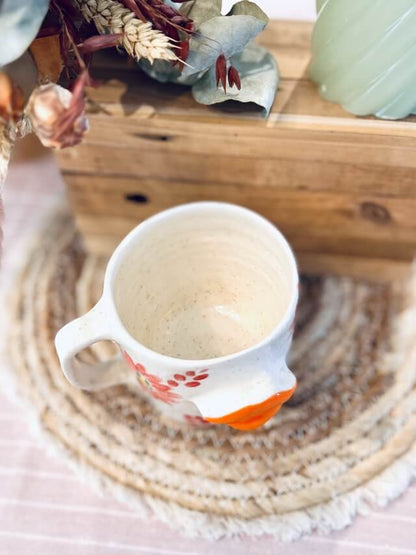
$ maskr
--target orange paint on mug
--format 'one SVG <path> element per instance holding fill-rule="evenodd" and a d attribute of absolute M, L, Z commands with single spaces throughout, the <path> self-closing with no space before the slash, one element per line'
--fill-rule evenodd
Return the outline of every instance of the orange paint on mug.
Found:
<path fill-rule="evenodd" d="M 289 400 L 293 394 L 296 388 L 296 384 L 292 389 L 280 392 L 270 397 L 264 401 L 254 405 L 250 405 L 231 413 L 218 418 L 205 418 L 206 421 L 215 424 L 226 424 L 233 428 L 244 431 L 256 429 L 262 425 L 279 411 L 283 403 Z"/>

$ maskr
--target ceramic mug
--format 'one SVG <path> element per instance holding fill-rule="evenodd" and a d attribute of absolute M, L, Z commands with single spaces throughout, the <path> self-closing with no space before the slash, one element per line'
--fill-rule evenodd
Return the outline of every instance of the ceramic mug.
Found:
<path fill-rule="evenodd" d="M 295 311 L 298 298 L 298 274 L 294 256 L 285 238 L 270 222 L 248 209 L 221 202 L 198 202 L 169 209 L 146 220 L 129 233 L 113 253 L 105 274 L 103 295 L 95 307 L 86 314 L 64 326 L 57 334 L 55 343 L 64 374 L 73 385 L 86 390 L 96 390 L 127 381 L 129 373 L 123 358 L 135 372 L 131 373 L 163 413 L 194 425 L 225 424 L 240 430 L 254 429 L 269 420 L 291 396 L 296 388 L 296 379 L 285 363 L 291 343 Z M 80 362 L 76 356 L 81 350 L 100 340 L 112 340 L 120 346 L 121 354 L 112 360 L 90 364 Z"/>

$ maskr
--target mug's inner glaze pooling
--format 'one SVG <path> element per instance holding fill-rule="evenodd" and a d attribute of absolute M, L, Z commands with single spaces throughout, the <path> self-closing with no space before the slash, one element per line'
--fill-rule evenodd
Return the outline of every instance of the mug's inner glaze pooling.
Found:
<path fill-rule="evenodd" d="M 198 210 L 168 213 L 163 219 L 151 220 L 135 238 L 120 264 L 113 283 L 114 296 L 117 310 L 126 329 L 140 343 L 158 353 L 177 358 L 199 360 L 228 355 L 245 349 L 258 343 L 272 332 L 285 313 L 292 295 L 292 269 L 282 240 L 265 221 L 250 213 L 228 205 L 200 204 Z"/>

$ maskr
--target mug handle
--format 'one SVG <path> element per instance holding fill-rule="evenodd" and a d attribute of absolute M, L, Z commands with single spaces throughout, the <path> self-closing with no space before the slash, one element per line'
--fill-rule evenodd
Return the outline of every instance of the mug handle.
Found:
<path fill-rule="evenodd" d="M 102 298 L 88 313 L 68 323 L 59 330 L 55 338 L 55 346 L 62 369 L 68 381 L 78 388 L 93 391 L 102 389 L 125 382 L 128 375 L 121 353 L 107 361 L 92 363 L 85 363 L 76 360 L 76 354 L 100 340 L 114 340 L 110 332 L 110 328 Z"/>

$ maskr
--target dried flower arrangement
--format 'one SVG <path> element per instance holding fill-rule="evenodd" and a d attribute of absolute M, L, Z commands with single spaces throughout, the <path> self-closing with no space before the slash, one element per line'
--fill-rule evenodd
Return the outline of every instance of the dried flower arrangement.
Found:
<path fill-rule="evenodd" d="M 197 103 L 212 104 L 231 99 L 243 102 L 254 102 L 260 105 L 266 115 L 272 104 L 278 84 L 278 69 L 272 56 L 264 48 L 251 42 L 267 24 L 268 18 L 256 4 L 247 0 L 238 1 L 227 15 L 221 15 L 222 0 L 79 0 L 3 0 L 0 4 L 0 30 L 3 46 L 0 52 L 0 188 L 4 182 L 11 150 L 16 138 L 33 130 L 45 146 L 55 148 L 64 148 L 79 143 L 88 128 L 88 122 L 85 116 L 85 87 L 97 85 L 90 76 L 89 70 L 94 52 L 114 46 L 130 55 L 146 73 L 161 82 L 171 81 L 192 87 L 192 93 Z"/>

